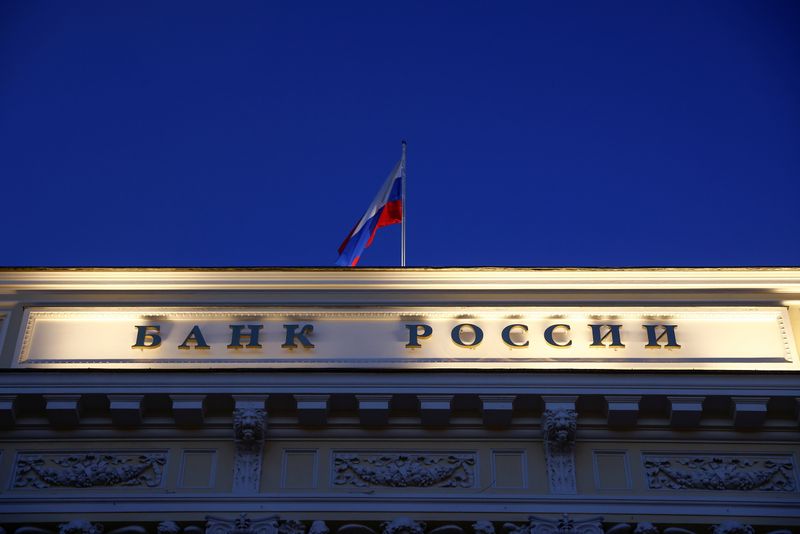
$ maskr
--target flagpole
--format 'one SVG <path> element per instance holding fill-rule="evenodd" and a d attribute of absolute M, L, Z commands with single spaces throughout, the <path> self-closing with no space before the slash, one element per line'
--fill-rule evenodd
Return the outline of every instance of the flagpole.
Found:
<path fill-rule="evenodd" d="M 406 154 L 407 144 L 405 140 L 402 140 L 401 176 L 402 186 L 402 200 L 401 205 L 402 209 L 401 236 L 401 267 L 406 267 Z"/>

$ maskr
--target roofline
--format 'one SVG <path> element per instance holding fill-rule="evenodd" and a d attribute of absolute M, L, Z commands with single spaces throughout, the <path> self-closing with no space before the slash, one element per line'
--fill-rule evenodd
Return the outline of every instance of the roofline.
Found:
<path fill-rule="evenodd" d="M 212 272 L 216 271 L 269 272 L 399 272 L 410 271 L 414 272 L 429 271 L 489 271 L 493 272 L 512 271 L 629 271 L 800 271 L 800 266 L 423 266 L 401 267 L 396 266 L 366 267 L 309 266 L 0 266 L 0 273 L 9 272 L 34 272 L 38 271 L 61 272 L 146 271 L 165 272 L 187 271 Z"/>
<path fill-rule="evenodd" d="M 118 291 L 216 291 L 235 290 L 330 291 L 445 290 L 471 291 L 494 290 L 511 291 L 582 290 L 587 291 L 610 290 L 745 290 L 768 294 L 794 294 L 800 298 L 800 268 L 796 267 L 604 268 L 578 268 L 574 267 L 544 268 L 492 267 L 334 268 L 304 267 L 300 268 L 210 267 L 197 268 L 159 267 L 154 268 L 88 267 L 66 268 L 13 267 L 0 269 L 0 292 L 65 290 Z"/>

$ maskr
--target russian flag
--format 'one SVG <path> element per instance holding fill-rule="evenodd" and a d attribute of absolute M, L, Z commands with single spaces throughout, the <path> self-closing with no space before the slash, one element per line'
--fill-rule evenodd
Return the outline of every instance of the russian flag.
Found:
<path fill-rule="evenodd" d="M 402 178 L 403 168 L 402 158 L 395 166 L 389 176 L 364 214 L 350 232 L 338 249 L 339 255 L 336 265 L 341 266 L 356 266 L 363 252 L 372 242 L 378 228 L 402 222 L 403 182 Z"/>

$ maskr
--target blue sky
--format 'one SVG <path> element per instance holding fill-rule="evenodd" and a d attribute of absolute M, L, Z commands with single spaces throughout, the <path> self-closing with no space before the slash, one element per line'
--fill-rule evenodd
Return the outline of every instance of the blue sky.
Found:
<path fill-rule="evenodd" d="M 408 139 L 408 261 L 410 266 L 665 266 L 800 265 L 800 4 L 791 1 L 707 2 L 40 2 L 19 0 L 0 3 L 0 188 L 3 226 L 0 265 L 333 266 L 339 244 L 366 207 L 400 155 L 400 139 Z M 399 265 L 399 225 L 381 230 L 360 266 Z"/>

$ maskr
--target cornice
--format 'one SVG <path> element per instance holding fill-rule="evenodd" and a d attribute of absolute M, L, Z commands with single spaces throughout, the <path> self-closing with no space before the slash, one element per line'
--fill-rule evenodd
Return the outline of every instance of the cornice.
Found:
<path fill-rule="evenodd" d="M 416 291 L 643 291 L 672 290 L 753 291 L 766 294 L 800 294 L 800 268 L 747 267 L 743 268 L 619 268 L 599 269 L 577 268 L 424 268 L 388 269 L 288 268 L 281 269 L 219 268 L 212 269 L 176 268 L 0 268 L 0 293 L 8 294 L 23 291 L 273 291 Z"/>
<path fill-rule="evenodd" d="M 80 393 L 85 394 L 128 393 L 157 394 L 165 393 L 242 394 L 287 394 L 327 392 L 333 394 L 478 394 L 607 395 L 617 394 L 628 395 L 777 396 L 800 397 L 800 385 L 795 372 L 766 373 L 740 372 L 725 373 L 705 372 L 676 373 L 576 372 L 366 372 L 305 372 L 287 371 L 251 372 L 210 370 L 206 371 L 145 372 L 135 371 L 19 371 L 1 370 L 0 375 L 0 394 Z"/>

